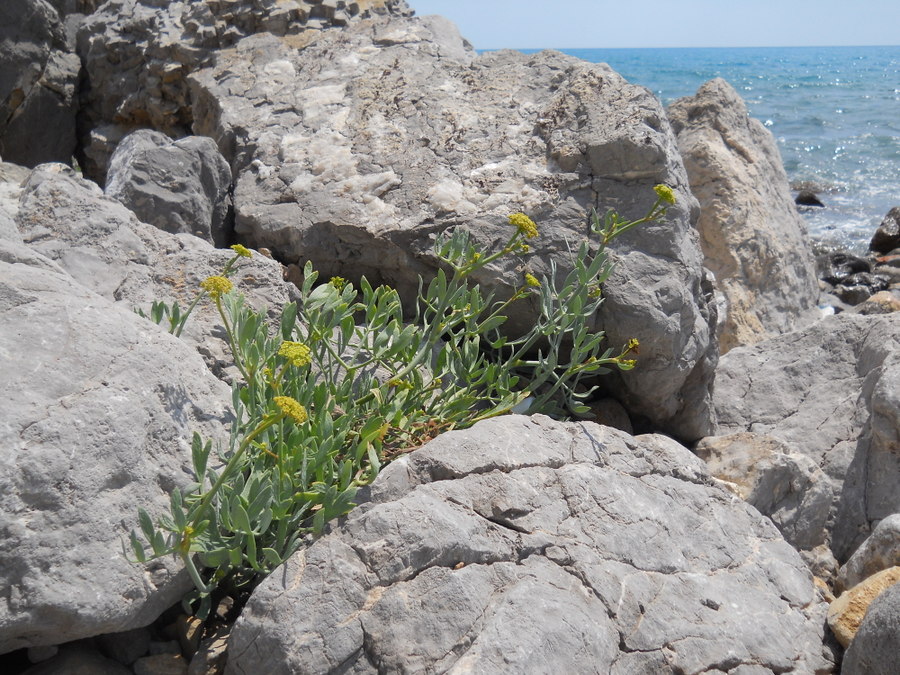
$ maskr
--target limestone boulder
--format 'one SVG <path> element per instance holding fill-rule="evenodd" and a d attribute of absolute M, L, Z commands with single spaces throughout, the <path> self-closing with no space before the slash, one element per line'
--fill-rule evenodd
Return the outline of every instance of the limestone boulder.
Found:
<path fill-rule="evenodd" d="M 136 527 L 139 505 L 155 516 L 167 511 L 171 491 L 192 481 L 190 442 L 194 430 L 211 439 L 226 439 L 230 389 L 212 375 L 194 349 L 133 313 L 129 307 L 117 304 L 84 287 L 56 263 L 18 242 L 0 240 L 0 352 L 3 356 L 3 386 L 0 396 L 0 583 L 0 652 L 59 643 L 148 624 L 190 589 L 190 578 L 171 557 L 144 566 L 126 559 L 123 546 L 131 529 Z"/>
<path fill-rule="evenodd" d="M 0 5 L 0 155 L 5 161 L 32 167 L 40 163 L 53 161 L 70 162 L 76 146 L 76 89 L 80 68 L 80 59 L 67 48 L 65 31 L 55 8 L 45 0 L 4 0 Z"/>
<path fill-rule="evenodd" d="M 887 590 L 897 585 L 900 580 L 900 567 L 892 567 L 877 573 L 866 579 L 843 593 L 829 605 L 827 620 L 830 628 L 842 646 L 847 647 L 853 642 L 860 627 L 873 601 Z"/>
<path fill-rule="evenodd" d="M 712 328 L 716 322 L 693 225 L 697 214 L 674 138 L 660 104 L 647 90 L 629 84 L 609 68 L 549 51 L 530 55 L 507 51 L 476 55 L 449 22 L 439 17 L 365 20 L 338 31 L 327 31 L 301 51 L 288 40 L 269 35 L 254 35 L 217 54 L 216 65 L 192 75 L 195 132 L 216 138 L 236 175 L 235 206 L 237 236 L 253 245 L 268 247 L 284 262 L 311 262 L 324 274 L 391 284 L 411 303 L 420 276 L 433 277 L 439 264 L 432 250 L 435 235 L 465 226 L 481 245 L 498 246 L 510 236 L 506 215 L 522 210 L 538 223 L 541 233 L 524 265 L 538 276 L 548 273 L 553 260 L 562 276 L 572 268 L 572 256 L 586 236 L 591 208 L 603 214 L 612 207 L 630 219 L 644 215 L 654 200 L 653 185 L 665 182 L 679 199 L 662 222 L 634 229 L 612 245 L 616 270 L 603 289 L 606 300 L 595 326 L 607 331 L 610 346 L 617 349 L 634 336 L 641 342 L 640 366 L 609 386 L 635 419 L 693 441 L 711 430 L 709 391 L 717 350 Z M 507 297 L 522 284 L 523 260 L 504 258 L 490 266 L 475 280 L 485 289 Z M 523 305 L 510 316 L 510 333 L 532 326 L 539 307 Z"/>
<path fill-rule="evenodd" d="M 83 94 L 82 165 L 87 176 L 104 185 L 108 161 L 117 143 L 129 132 L 138 128 L 151 128 L 175 137 L 188 136 L 193 121 L 191 100 L 186 77 L 197 69 L 212 62 L 217 50 L 234 44 L 248 35 L 263 32 L 285 37 L 296 47 L 301 47 L 325 28 L 343 26 L 356 19 L 380 15 L 410 15 L 411 11 L 404 0 L 219 0 L 205 2 L 175 2 L 155 0 L 108 0 L 84 21 L 78 30 L 78 53 L 85 65 L 88 86 Z"/>
<path fill-rule="evenodd" d="M 771 519 L 787 541 L 800 550 L 812 550 L 826 541 L 826 525 L 834 500 L 832 483 L 811 458 L 793 451 L 789 445 L 771 437 L 745 432 L 702 439 L 695 448 L 695 453 L 706 461 L 712 475 L 723 481 L 738 495 Z"/>
<path fill-rule="evenodd" d="M 230 249 L 215 249 L 209 243 L 189 234 L 171 234 L 138 220 L 135 215 L 118 201 L 105 196 L 96 184 L 79 178 L 59 165 L 44 165 L 32 172 L 22 189 L 16 223 L 24 241 L 34 250 L 54 261 L 81 284 L 107 299 L 121 303 L 126 310 L 140 309 L 148 314 L 153 301 L 177 302 L 184 310 L 196 296 L 200 282 L 208 276 L 218 274 L 234 255 Z M 282 280 L 282 265 L 257 253 L 250 259 L 240 259 L 231 277 L 237 289 L 245 295 L 249 304 L 259 310 L 268 309 L 273 320 L 278 319 L 282 305 L 298 296 L 296 288 Z M 221 321 L 212 303 L 207 300 L 198 305 L 187 322 L 182 338 L 199 350 L 216 374 L 229 378 L 230 351 L 222 338 Z"/>
<path fill-rule="evenodd" d="M 844 563 L 870 533 L 872 525 L 900 510 L 900 411 L 900 316 L 894 314 L 871 316 L 842 314 L 827 318 L 807 328 L 753 345 L 733 349 L 720 360 L 715 389 L 715 405 L 719 421 L 719 435 L 741 432 L 769 435 L 787 444 L 792 451 L 810 458 L 831 480 L 834 498 L 826 526 L 826 536 L 838 561 Z"/>
<path fill-rule="evenodd" d="M 900 567 L 900 512 L 883 519 L 874 529 L 872 533 L 854 553 L 840 571 L 840 580 L 844 588 L 851 588 L 870 576 L 891 567 Z"/>
<path fill-rule="evenodd" d="M 492 672 L 497 673 L 597 672 L 601 673 L 741 671 L 830 672 L 834 663 L 822 655 L 824 604 L 817 599 L 809 571 L 772 525 L 749 506 L 714 484 L 701 460 L 666 436 L 632 436 L 598 425 L 554 422 L 542 416 L 508 416 L 483 422 L 468 430 L 449 432 L 387 467 L 364 497 L 367 501 L 307 549 L 297 553 L 257 588 L 233 629 L 226 673 Z"/>
<path fill-rule="evenodd" d="M 870 604 L 853 641 L 845 654 L 841 672 L 845 675 L 890 675 L 897 670 L 897 655 L 900 651 L 900 584 L 896 583 L 884 591 Z"/>
<path fill-rule="evenodd" d="M 131 210 L 140 220 L 172 233 L 191 233 L 221 248 L 231 242 L 231 170 L 211 138 L 191 136 L 174 141 L 162 133 L 149 130 L 138 130 L 126 137 L 117 147 L 111 159 L 105 190 L 105 194 L 118 200 Z"/>
<path fill-rule="evenodd" d="M 773 134 L 757 120 L 750 117 L 742 97 L 724 80 L 719 78 L 706 82 L 694 96 L 679 99 L 670 105 L 667 112 L 675 132 L 693 193 L 700 203 L 700 215 L 697 225 L 706 266 L 713 272 L 727 304 L 719 347 L 723 353 L 736 346 L 753 343 L 807 325 L 817 318 L 818 288 L 814 261 L 806 228 L 792 200 L 788 181 Z"/>

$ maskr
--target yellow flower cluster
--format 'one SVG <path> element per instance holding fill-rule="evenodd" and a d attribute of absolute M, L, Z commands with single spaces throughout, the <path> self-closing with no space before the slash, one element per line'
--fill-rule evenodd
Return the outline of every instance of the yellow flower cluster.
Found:
<path fill-rule="evenodd" d="M 517 212 L 508 216 L 509 224 L 515 226 L 528 239 L 538 236 L 538 230 L 536 225 L 533 220 L 523 213 Z"/>
<path fill-rule="evenodd" d="M 251 251 L 242 245 L 236 244 L 230 247 L 237 255 L 242 257 L 251 258 L 252 256 Z"/>
<path fill-rule="evenodd" d="M 536 277 L 529 273 L 525 273 L 524 277 L 526 285 L 533 288 L 541 288 L 541 283 Z"/>
<path fill-rule="evenodd" d="M 233 285 L 231 281 L 225 277 L 221 276 L 210 276 L 200 283 L 201 288 L 207 291 L 213 299 L 218 300 L 224 294 L 226 294 L 233 289 Z"/>
<path fill-rule="evenodd" d="M 346 286 L 348 282 L 345 278 L 338 276 L 334 276 L 330 278 L 328 283 L 338 290 L 339 292 L 343 290 Z"/>
<path fill-rule="evenodd" d="M 305 407 L 293 398 L 285 396 L 275 396 L 274 401 L 284 416 L 292 418 L 298 424 L 302 424 L 308 420 L 308 415 Z"/>
<path fill-rule="evenodd" d="M 306 344 L 298 342 L 287 341 L 283 341 L 278 351 L 278 355 L 282 356 L 288 360 L 291 364 L 297 367 L 302 367 L 311 364 L 311 350 Z"/>
<path fill-rule="evenodd" d="M 655 186 L 654 190 L 660 200 L 668 204 L 673 205 L 676 203 L 676 199 L 673 190 L 668 186 L 660 184 Z"/>

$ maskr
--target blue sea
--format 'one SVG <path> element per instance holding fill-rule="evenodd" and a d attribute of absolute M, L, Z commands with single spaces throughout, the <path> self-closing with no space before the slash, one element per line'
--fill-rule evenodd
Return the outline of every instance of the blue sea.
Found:
<path fill-rule="evenodd" d="M 666 106 L 676 98 L 694 94 L 701 84 L 717 76 L 726 79 L 744 98 L 752 115 L 761 121 L 775 135 L 792 187 L 809 184 L 827 207 L 823 209 L 801 209 L 813 238 L 830 244 L 859 251 L 865 250 L 876 227 L 892 206 L 900 206 L 900 46 L 878 47 L 703 48 L 627 49 L 561 49 L 566 53 L 591 62 L 606 62 L 630 82 L 648 87 Z"/>

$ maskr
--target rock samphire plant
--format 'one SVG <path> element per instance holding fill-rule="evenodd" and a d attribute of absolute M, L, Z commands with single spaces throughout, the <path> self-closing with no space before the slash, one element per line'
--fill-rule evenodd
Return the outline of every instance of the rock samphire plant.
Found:
<path fill-rule="evenodd" d="M 209 296 L 218 311 L 240 378 L 231 391 L 234 414 L 228 447 L 212 454 L 212 444 L 195 434 L 191 445 L 195 482 L 171 493 L 170 513 L 155 522 L 145 510 L 139 510 L 140 533 L 132 531 L 129 544 L 137 561 L 175 554 L 182 559 L 196 587 L 185 600 L 202 617 L 208 613 L 214 589 L 236 592 L 249 589 L 300 547 L 305 537 L 320 533 L 327 522 L 351 510 L 357 488 L 374 480 L 383 463 L 428 441 L 438 433 L 512 411 L 545 413 L 558 417 L 588 413 L 583 402 L 595 389 L 583 380 L 613 368 L 631 370 L 639 343 L 635 338 L 617 352 L 602 346 L 603 333 L 589 330 L 602 299 L 601 286 L 612 271 L 605 248 L 615 237 L 640 224 L 661 218 L 675 199 L 670 187 L 656 186 L 657 199 L 645 217 L 628 222 L 614 212 L 592 217 L 591 230 L 598 242 L 582 241 L 572 260 L 572 270 L 561 280 L 553 263 L 549 277 L 539 280 L 528 272 L 508 299 L 500 300 L 468 282 L 473 273 L 505 255 L 527 256 L 538 227 L 522 212 L 508 217 L 515 230 L 498 251 L 481 250 L 461 228 L 435 242 L 435 253 L 443 265 L 429 283 L 420 282 L 413 318 L 405 320 L 397 291 L 387 286 L 372 287 L 364 277 L 357 288 L 339 277 L 317 285 L 318 274 L 306 263 L 300 302 L 284 306 L 279 327 L 269 326 L 264 313 L 249 307 L 228 276 L 238 261 L 251 253 L 240 244 L 221 274 L 204 279 L 197 299 L 183 312 L 156 302 L 150 316 L 178 335 L 199 298 Z M 529 296 L 537 296 L 540 316 L 525 336 L 509 337 L 502 330 L 509 306 Z"/>

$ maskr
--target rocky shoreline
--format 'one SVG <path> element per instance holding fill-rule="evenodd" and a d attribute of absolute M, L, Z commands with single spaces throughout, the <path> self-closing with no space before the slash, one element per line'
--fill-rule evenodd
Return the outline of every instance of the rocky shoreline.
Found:
<path fill-rule="evenodd" d="M 4 381 L 0 437 L 0 669 L 9 673 L 258 673 L 479 672 L 890 673 L 900 637 L 900 237 L 898 208 L 888 213 L 866 257 L 814 249 L 794 202 L 774 139 L 725 80 L 713 80 L 669 108 L 610 69 L 550 51 L 476 53 L 451 23 L 439 17 L 416 17 L 404 0 L 207 0 L 191 3 L 141 0 L 7 0 L 0 9 L 0 321 Z M 157 517 L 169 508 L 171 494 L 192 482 L 191 433 L 224 443 L 234 419 L 232 386 L 241 379 L 214 303 L 199 303 L 178 339 L 136 312 L 159 300 L 189 304 L 200 283 L 226 266 L 234 243 L 254 250 L 231 280 L 276 325 L 282 305 L 307 300 L 299 290 L 308 261 L 323 276 L 391 285 L 410 308 L 420 279 L 434 279 L 443 264 L 433 251 L 435 236 L 462 227 L 484 247 L 506 238 L 508 213 L 526 212 L 540 228 L 527 257 L 492 261 L 475 280 L 484 291 L 511 298 L 526 273 L 534 279 L 569 273 L 592 209 L 637 219 L 653 202 L 655 184 L 666 186 L 675 201 L 662 220 L 630 230 L 609 246 L 614 264 L 595 323 L 613 349 L 639 341 L 636 368 L 604 376 L 591 422 L 508 414 L 443 434 L 389 463 L 357 497 L 360 505 L 294 554 L 248 595 L 218 595 L 208 621 L 186 614 L 178 602 L 193 584 L 179 557 L 136 564 L 122 552 L 141 506 Z M 512 334 L 534 324 L 541 307 L 525 301 L 509 315 Z"/>

